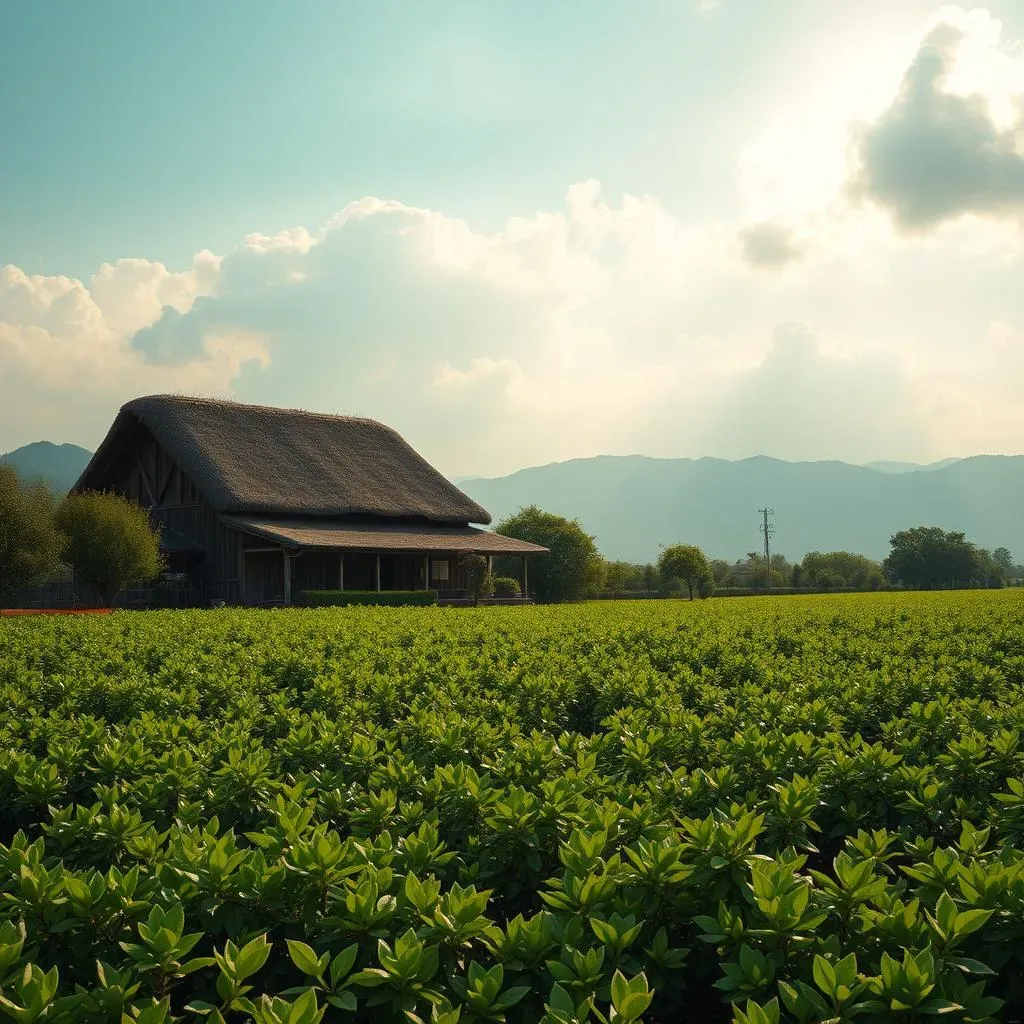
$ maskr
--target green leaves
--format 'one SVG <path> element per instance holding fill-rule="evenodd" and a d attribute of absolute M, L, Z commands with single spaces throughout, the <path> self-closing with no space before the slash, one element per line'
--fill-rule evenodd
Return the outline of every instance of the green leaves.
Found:
<path fill-rule="evenodd" d="M 197 957 L 185 960 L 186 956 L 203 937 L 202 931 L 184 935 L 184 911 L 180 903 L 167 908 L 153 906 L 146 922 L 137 925 L 141 943 L 121 942 L 120 946 L 140 971 L 154 971 L 157 975 L 156 990 L 161 996 L 169 981 L 180 978 L 209 966 L 216 961 L 210 957 Z"/>
<path fill-rule="evenodd" d="M 643 1014 L 651 1003 L 654 993 L 649 990 L 646 976 L 642 973 L 628 980 L 620 971 L 616 971 L 611 981 L 611 993 L 612 1011 L 610 1017 L 610 1022 L 621 1022 L 621 1024 L 632 1024 L 641 1020 Z"/>
<path fill-rule="evenodd" d="M 475 961 L 471 961 L 466 976 L 454 976 L 451 980 L 451 985 L 467 1012 L 469 1020 L 493 1022 L 499 1024 L 505 1020 L 505 1011 L 522 1001 L 530 992 L 529 986 L 512 987 L 502 991 L 504 970 L 501 964 L 487 968 Z"/>
<path fill-rule="evenodd" d="M 975 1023 L 1024 1013 L 1024 996 L 1013 984 L 1024 939 L 1024 758 L 1020 595 L 937 595 L 742 603 L 659 603 L 483 610 L 465 615 L 387 610 L 121 616 L 0 626 L 0 1020 L 252 1022 L 270 1024 L 357 1016 L 418 1024 L 674 1020 L 709 1012 L 756 1024 L 842 1022 L 947 1016 Z"/>
<path fill-rule="evenodd" d="M 780 1014 L 778 999 L 773 999 L 762 1006 L 752 1000 L 748 1000 L 744 1008 L 734 1007 L 734 1012 L 733 1020 L 734 1024 L 779 1024 Z"/>
<path fill-rule="evenodd" d="M 253 987 L 245 982 L 261 970 L 268 960 L 272 946 L 264 933 L 240 948 L 228 940 L 222 951 L 214 951 L 214 958 L 209 962 L 215 962 L 220 972 L 216 982 L 216 991 L 221 1000 L 219 1008 L 200 1000 L 195 1000 L 187 1007 L 195 1013 L 206 1014 L 216 1011 L 222 1013 L 232 1010 L 254 1013 L 254 1004 L 246 997 Z"/>
<path fill-rule="evenodd" d="M 318 957 L 313 949 L 306 944 L 296 940 L 288 939 L 287 944 L 289 954 L 293 962 L 300 971 L 317 979 L 321 979 L 330 959 L 329 954 L 325 953 Z"/>
<path fill-rule="evenodd" d="M 950 952 L 962 943 L 964 939 L 986 925 L 994 911 L 980 909 L 959 911 L 954 900 L 947 892 L 943 892 L 937 903 L 935 915 L 928 914 L 927 917 L 939 941 L 939 948 L 944 952 Z"/>
<path fill-rule="evenodd" d="M 0 994 L 0 1011 L 10 1018 L 23 1024 L 40 1020 L 46 1016 L 56 994 L 59 981 L 58 969 L 54 967 L 46 972 L 34 964 L 27 964 L 22 972 L 14 981 L 10 995 Z"/>
<path fill-rule="evenodd" d="M 332 957 L 326 952 L 318 956 L 311 946 L 296 940 L 287 940 L 288 951 L 293 963 L 303 973 L 315 979 L 315 988 L 326 994 L 326 1002 L 337 1009 L 356 1010 L 357 1000 L 345 981 L 351 971 L 359 952 L 358 944 L 353 943 Z M 284 994 L 303 993 L 305 989 L 290 990 Z"/>

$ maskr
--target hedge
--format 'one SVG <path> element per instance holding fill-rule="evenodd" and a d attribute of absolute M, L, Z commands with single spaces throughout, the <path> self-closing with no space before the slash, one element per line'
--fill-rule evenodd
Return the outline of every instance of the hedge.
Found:
<path fill-rule="evenodd" d="M 517 598 L 521 596 L 521 587 L 519 581 L 512 577 L 492 577 L 493 596 L 500 598 Z"/>
<path fill-rule="evenodd" d="M 313 590 L 300 592 L 296 604 L 308 607 L 339 607 L 357 605 L 410 606 L 420 606 L 435 605 L 438 599 L 436 591 L 360 591 Z"/>

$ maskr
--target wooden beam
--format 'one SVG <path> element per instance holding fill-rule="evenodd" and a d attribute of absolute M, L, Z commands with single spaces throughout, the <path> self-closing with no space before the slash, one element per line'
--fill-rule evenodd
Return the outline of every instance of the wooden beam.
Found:
<path fill-rule="evenodd" d="M 166 476 L 162 482 L 156 504 L 162 506 L 175 477 L 177 467 L 173 459 L 170 463 Z"/>
<path fill-rule="evenodd" d="M 430 556 L 426 555 L 424 558 L 424 590 L 429 590 L 431 581 L 430 574 Z"/>
<path fill-rule="evenodd" d="M 345 587 L 344 582 L 344 567 L 345 557 L 343 551 L 339 556 L 339 591 L 344 591 Z"/>
<path fill-rule="evenodd" d="M 375 561 L 375 573 L 376 591 L 381 592 L 381 575 L 380 554 L 377 554 Z"/>
<path fill-rule="evenodd" d="M 284 605 L 291 605 L 291 575 L 292 563 L 291 558 L 287 549 L 282 549 L 284 573 Z"/>
<path fill-rule="evenodd" d="M 525 599 L 528 595 L 528 558 L 524 553 L 523 558 L 523 593 L 522 595 Z"/>
<path fill-rule="evenodd" d="M 154 506 L 158 504 L 154 489 L 143 465 L 141 458 L 139 458 L 137 464 L 140 481 L 140 499 L 144 499 L 143 486 L 148 497 L 150 506 Z"/>

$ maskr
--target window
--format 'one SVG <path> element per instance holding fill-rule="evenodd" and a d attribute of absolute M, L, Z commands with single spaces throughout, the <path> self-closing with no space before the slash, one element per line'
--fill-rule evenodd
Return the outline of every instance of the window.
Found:
<path fill-rule="evenodd" d="M 433 560 L 431 563 L 431 577 L 432 581 L 443 582 L 449 581 L 449 562 L 446 560 Z"/>

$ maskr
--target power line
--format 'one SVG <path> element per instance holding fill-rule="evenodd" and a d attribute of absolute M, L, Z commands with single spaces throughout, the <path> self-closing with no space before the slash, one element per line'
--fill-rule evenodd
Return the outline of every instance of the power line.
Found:
<path fill-rule="evenodd" d="M 774 516 L 774 510 L 766 507 L 758 510 L 762 518 L 760 530 L 763 536 L 765 564 L 766 568 L 766 592 L 770 594 L 771 588 L 771 566 L 770 537 L 774 535 L 775 531 L 774 525 L 769 522 L 769 516 Z"/>

